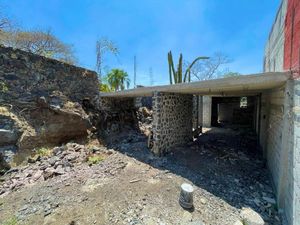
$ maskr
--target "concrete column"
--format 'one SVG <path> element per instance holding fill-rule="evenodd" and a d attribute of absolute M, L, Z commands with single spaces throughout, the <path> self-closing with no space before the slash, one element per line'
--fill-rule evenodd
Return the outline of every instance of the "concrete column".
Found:
<path fill-rule="evenodd" d="M 293 86 L 294 88 L 292 94 L 294 98 L 293 99 L 294 106 L 292 110 L 294 114 L 293 118 L 294 124 L 293 128 L 294 128 L 293 142 L 292 147 L 293 145 L 293 153 L 295 154 L 290 154 L 289 161 L 293 162 L 292 170 L 293 169 L 293 203 L 292 205 L 294 206 L 293 211 L 293 225 L 300 225 L 300 80 L 295 80 L 291 82 L 293 82 Z M 288 204 L 288 202 L 285 203 Z"/>
<path fill-rule="evenodd" d="M 199 107 L 198 114 L 199 112 L 198 116 L 199 122 L 199 126 L 202 126 L 203 128 L 203 96 L 199 96 Z"/>
<path fill-rule="evenodd" d="M 202 116 L 203 114 L 202 96 L 196 95 L 194 95 L 193 98 L 193 128 L 195 129 L 199 127 L 200 126 L 202 126 L 203 120 Z"/>
<path fill-rule="evenodd" d="M 285 217 L 288 225 L 300 225 L 300 81 L 294 80 L 287 81 L 285 92 L 284 107 L 282 142 L 279 166 L 279 172 L 277 194 L 277 200 L 279 208 L 283 209 Z"/>
<path fill-rule="evenodd" d="M 211 127 L 211 120 L 212 104 L 212 97 L 208 96 L 203 96 L 203 127 Z"/>
<path fill-rule="evenodd" d="M 160 156 L 167 152 L 172 151 L 173 147 L 178 145 L 187 143 L 187 142 L 192 140 L 192 128 L 193 106 L 193 96 L 189 95 L 170 93 L 155 92 L 153 98 L 153 145 L 152 152 L 155 154 Z"/>

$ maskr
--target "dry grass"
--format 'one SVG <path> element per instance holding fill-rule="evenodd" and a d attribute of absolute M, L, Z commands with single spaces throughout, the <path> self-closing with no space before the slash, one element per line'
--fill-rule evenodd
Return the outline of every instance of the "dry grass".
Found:
<path fill-rule="evenodd" d="M 68 101 L 64 104 L 64 108 L 67 109 L 73 109 L 75 106 L 74 102 Z"/>
<path fill-rule="evenodd" d="M 7 107 L 5 107 L 1 106 L 0 109 L 0 115 L 4 115 L 8 116 L 10 113 Z"/>

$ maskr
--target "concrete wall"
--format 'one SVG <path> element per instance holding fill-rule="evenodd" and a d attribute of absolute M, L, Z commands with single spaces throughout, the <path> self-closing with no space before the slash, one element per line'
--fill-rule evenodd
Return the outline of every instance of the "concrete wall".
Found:
<path fill-rule="evenodd" d="M 287 183 L 289 184 L 288 189 L 288 194 L 285 199 L 286 206 L 289 207 L 287 213 L 289 211 L 288 218 L 292 218 L 294 225 L 300 225 L 300 80 L 291 81 L 288 88 L 290 95 L 287 102 L 290 106 L 289 111 L 287 115 L 287 120 L 288 128 L 287 137 L 289 138 L 287 142 L 288 148 L 288 156 L 287 161 L 289 166 L 287 173 Z M 291 201 L 294 202 L 291 207 Z"/>
<path fill-rule="evenodd" d="M 298 72 L 299 73 L 300 67 L 300 1 L 298 0 L 288 0 L 286 16 L 285 23 L 285 27 L 284 34 L 285 32 L 284 54 L 284 69 L 293 71 L 297 73 Z M 299 78 L 299 74 L 294 75 L 298 75 L 298 79 Z"/>
<path fill-rule="evenodd" d="M 264 68 L 264 72 L 283 71 L 284 71 L 283 64 L 284 66 L 284 51 L 285 35 L 284 30 L 285 24 L 285 20 L 287 8 L 287 0 L 283 0 L 279 10 L 278 10 L 275 21 L 272 27 L 265 49 Z"/>
<path fill-rule="evenodd" d="M 284 88 L 280 89 L 274 90 L 268 93 L 264 93 L 262 96 L 262 107 L 265 112 L 263 113 L 264 117 L 262 122 L 261 135 L 266 135 L 261 139 L 265 138 L 266 140 L 264 143 L 265 147 L 264 154 L 267 159 L 268 163 L 272 176 L 275 188 L 278 189 L 279 169 L 279 165 L 280 159 L 282 152 L 282 146 L 283 124 L 284 106 L 285 90 Z"/>
<path fill-rule="evenodd" d="M 193 98 L 193 129 L 195 129 L 199 127 L 200 126 L 202 126 L 203 122 L 203 111 L 202 100 L 202 96 L 196 95 L 194 95 Z"/>
<path fill-rule="evenodd" d="M 203 127 L 211 127 L 211 121 L 212 105 L 212 97 L 208 96 L 204 96 L 202 97 L 203 101 L 202 99 L 203 107 Z"/>
<path fill-rule="evenodd" d="M 279 208 L 284 210 L 283 218 L 286 224 L 293 225 L 300 225 L 300 178 L 299 174 L 300 166 L 300 149 L 299 145 L 300 135 L 300 114 L 299 110 L 300 102 L 300 86 L 299 81 L 289 80 L 285 86 L 281 88 L 267 92 L 262 94 L 261 103 L 260 141 L 272 178 L 277 197 L 277 201 Z"/>
<path fill-rule="evenodd" d="M 152 150 L 154 154 L 158 155 L 162 155 L 167 152 L 171 151 L 174 146 L 182 144 L 192 140 L 192 122 L 193 100 L 193 96 L 191 95 L 178 94 L 168 93 L 155 92 L 153 98 L 153 146 Z"/>
<path fill-rule="evenodd" d="M 280 71 L 292 71 L 299 72 L 300 62 L 300 0 L 283 0 L 278 11 L 273 25 L 268 39 L 265 47 L 264 70 L 265 72 Z"/>

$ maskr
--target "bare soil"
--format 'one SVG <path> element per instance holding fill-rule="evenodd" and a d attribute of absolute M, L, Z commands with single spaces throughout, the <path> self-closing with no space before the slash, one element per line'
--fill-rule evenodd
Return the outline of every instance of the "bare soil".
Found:
<path fill-rule="evenodd" d="M 108 145 L 110 154 L 102 161 L 92 166 L 87 162 L 75 163 L 71 170 L 46 180 L 41 180 L 0 195 L 0 223 L 16 217 L 18 224 L 42 224 L 69 225 L 110 224 L 142 224 L 149 225 L 160 224 L 171 225 L 180 224 L 233 225 L 235 221 L 239 219 L 240 210 L 244 207 L 250 207 L 260 214 L 268 225 L 280 225 L 279 217 L 274 204 L 269 201 L 275 199 L 268 172 L 258 147 L 255 135 L 247 130 L 223 129 L 214 129 L 208 130 L 196 140 L 188 145 L 175 148 L 173 152 L 161 158 L 154 157 L 146 147 L 146 138 L 137 131 L 127 131 L 117 136 L 111 136 Z M 178 203 L 180 186 L 184 181 L 194 186 L 194 209 L 190 211 L 183 210 Z M 13 179 L 20 172 L 13 172 L 8 176 L 2 177 L 2 184 L 7 183 L 7 179 Z"/>

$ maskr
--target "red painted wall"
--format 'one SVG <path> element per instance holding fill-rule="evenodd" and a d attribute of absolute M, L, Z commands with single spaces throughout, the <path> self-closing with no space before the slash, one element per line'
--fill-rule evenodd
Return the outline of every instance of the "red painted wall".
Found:
<path fill-rule="evenodd" d="M 291 70 L 299 72 L 300 66 L 300 0 L 288 0 L 287 13 L 285 21 L 285 33 L 284 54 L 284 70 Z"/>

